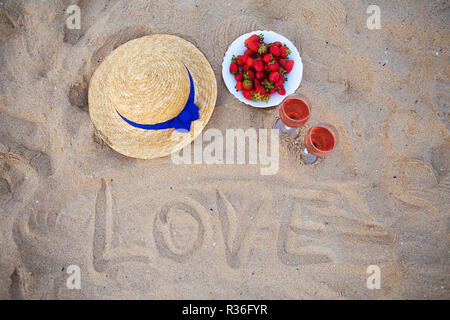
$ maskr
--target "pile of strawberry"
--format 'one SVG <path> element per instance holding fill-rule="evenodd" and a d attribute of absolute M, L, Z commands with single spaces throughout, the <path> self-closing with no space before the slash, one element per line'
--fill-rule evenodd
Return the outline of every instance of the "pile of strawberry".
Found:
<path fill-rule="evenodd" d="M 260 35 L 251 35 L 245 42 L 246 49 L 243 55 L 233 56 L 230 66 L 230 73 L 235 75 L 237 83 L 235 87 L 237 91 L 241 91 L 246 99 L 254 101 L 262 100 L 266 102 L 270 99 L 270 95 L 277 92 L 281 95 L 285 95 L 286 93 L 283 83 L 287 81 L 286 74 L 290 73 L 294 65 L 294 60 L 287 59 L 290 53 L 289 48 L 278 41 L 268 44 L 264 42 L 264 38 L 261 33 Z"/>

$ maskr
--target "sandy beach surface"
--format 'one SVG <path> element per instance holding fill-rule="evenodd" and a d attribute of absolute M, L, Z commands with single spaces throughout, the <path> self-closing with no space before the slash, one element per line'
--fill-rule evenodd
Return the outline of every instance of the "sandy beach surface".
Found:
<path fill-rule="evenodd" d="M 381 29 L 368 30 L 366 9 L 372 1 L 359 0 L 249 1 L 146 1 L 104 0 L 22 1 L 0 1 L 0 299 L 432 299 L 449 299 L 449 232 L 450 192 L 449 1 L 376 1 L 381 11 Z M 221 76 L 221 63 L 227 47 L 238 35 L 255 30 L 272 30 L 290 39 L 297 46 L 304 64 L 303 80 L 297 91 L 310 98 L 314 109 L 308 126 L 321 121 L 333 123 L 340 132 L 340 145 L 330 156 L 309 167 L 301 162 L 302 138 L 280 140 L 279 172 L 274 175 L 260 175 L 260 165 L 175 165 L 169 157 L 142 161 L 122 156 L 106 146 L 90 121 L 87 94 L 91 75 L 108 53 L 129 40 L 156 32 L 178 35 L 194 43 L 208 58 L 217 77 L 218 95 L 214 112 L 205 130 L 215 128 L 223 132 L 228 128 L 271 128 L 278 116 L 278 108 L 256 109 L 242 104 L 227 91 Z M 66 27 L 66 8 L 74 3 L 81 8 L 81 30 L 71 30 Z M 81 270 L 81 290 L 67 287 L 68 267 L 74 265 Z M 376 265 L 381 273 L 380 290 L 367 288 L 368 266 Z"/>

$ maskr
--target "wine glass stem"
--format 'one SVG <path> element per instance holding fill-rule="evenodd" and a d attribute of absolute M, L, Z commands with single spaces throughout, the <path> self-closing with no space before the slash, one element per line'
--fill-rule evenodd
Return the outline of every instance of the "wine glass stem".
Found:
<path fill-rule="evenodd" d="M 297 134 L 297 128 L 295 128 L 289 127 L 284 124 L 281 119 L 278 119 L 276 123 L 276 128 L 279 129 L 280 133 L 288 135 L 292 137 L 295 137 Z"/>
<path fill-rule="evenodd" d="M 306 147 L 303 152 L 304 160 L 305 163 L 308 164 L 312 164 L 316 162 L 318 158 L 318 157 L 308 152 L 308 151 Z"/>

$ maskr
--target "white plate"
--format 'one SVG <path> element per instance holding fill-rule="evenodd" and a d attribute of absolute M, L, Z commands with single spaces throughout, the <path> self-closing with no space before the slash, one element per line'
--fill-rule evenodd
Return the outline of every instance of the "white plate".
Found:
<path fill-rule="evenodd" d="M 298 50 L 290 40 L 272 31 L 255 31 L 240 36 L 230 45 L 224 57 L 222 65 L 222 77 L 228 89 L 237 99 L 246 104 L 259 108 L 265 108 L 275 106 L 280 104 L 284 97 L 295 92 L 299 86 L 301 82 L 303 70 L 303 64 Z M 291 52 L 287 59 L 295 61 L 292 71 L 288 74 L 286 76 L 288 80 L 284 85 L 286 91 L 286 95 L 282 96 L 277 93 L 272 94 L 268 102 L 260 101 L 255 102 L 247 99 L 243 96 L 242 91 L 235 91 L 236 81 L 234 75 L 229 72 L 230 63 L 233 55 L 243 55 L 246 48 L 244 43 L 247 38 L 254 34 L 264 34 L 264 42 L 269 43 L 277 41 L 287 45 L 291 51 Z"/>

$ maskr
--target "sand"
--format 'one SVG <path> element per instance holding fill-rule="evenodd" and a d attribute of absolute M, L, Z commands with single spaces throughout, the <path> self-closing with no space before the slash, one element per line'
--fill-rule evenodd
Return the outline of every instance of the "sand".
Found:
<path fill-rule="evenodd" d="M 366 26 L 368 1 L 309 0 L 305 1 L 0 1 L 0 299 L 129 299 L 326 299 L 449 299 L 448 227 L 450 182 L 449 93 L 449 5 L 447 1 L 377 1 L 381 9 L 381 30 L 369 30 Z M 261 176 L 259 165 L 175 165 L 169 157 L 146 161 L 128 158 L 112 151 L 95 131 L 88 112 L 87 89 L 92 72 L 111 50 L 131 39 L 153 33 L 168 33 L 183 37 L 195 44 L 212 64 L 218 82 L 218 100 L 207 128 L 271 128 L 277 116 L 277 108 L 255 109 L 238 102 L 227 90 L 221 78 L 221 61 L 228 45 L 239 35 L 258 29 L 273 30 L 289 38 L 298 47 L 305 68 L 299 92 L 309 97 L 314 107 L 310 125 L 322 121 L 333 123 L 342 135 L 338 150 L 311 167 L 300 162 L 301 138 L 280 140 L 280 169 L 276 175 Z M 78 4 L 82 14 L 81 30 L 67 30 L 65 9 L 71 4 Z M 369 290 L 366 285 L 368 265 L 377 265 L 381 271 L 381 289 Z M 69 265 L 81 267 L 81 290 L 71 290 L 66 285 Z"/>

